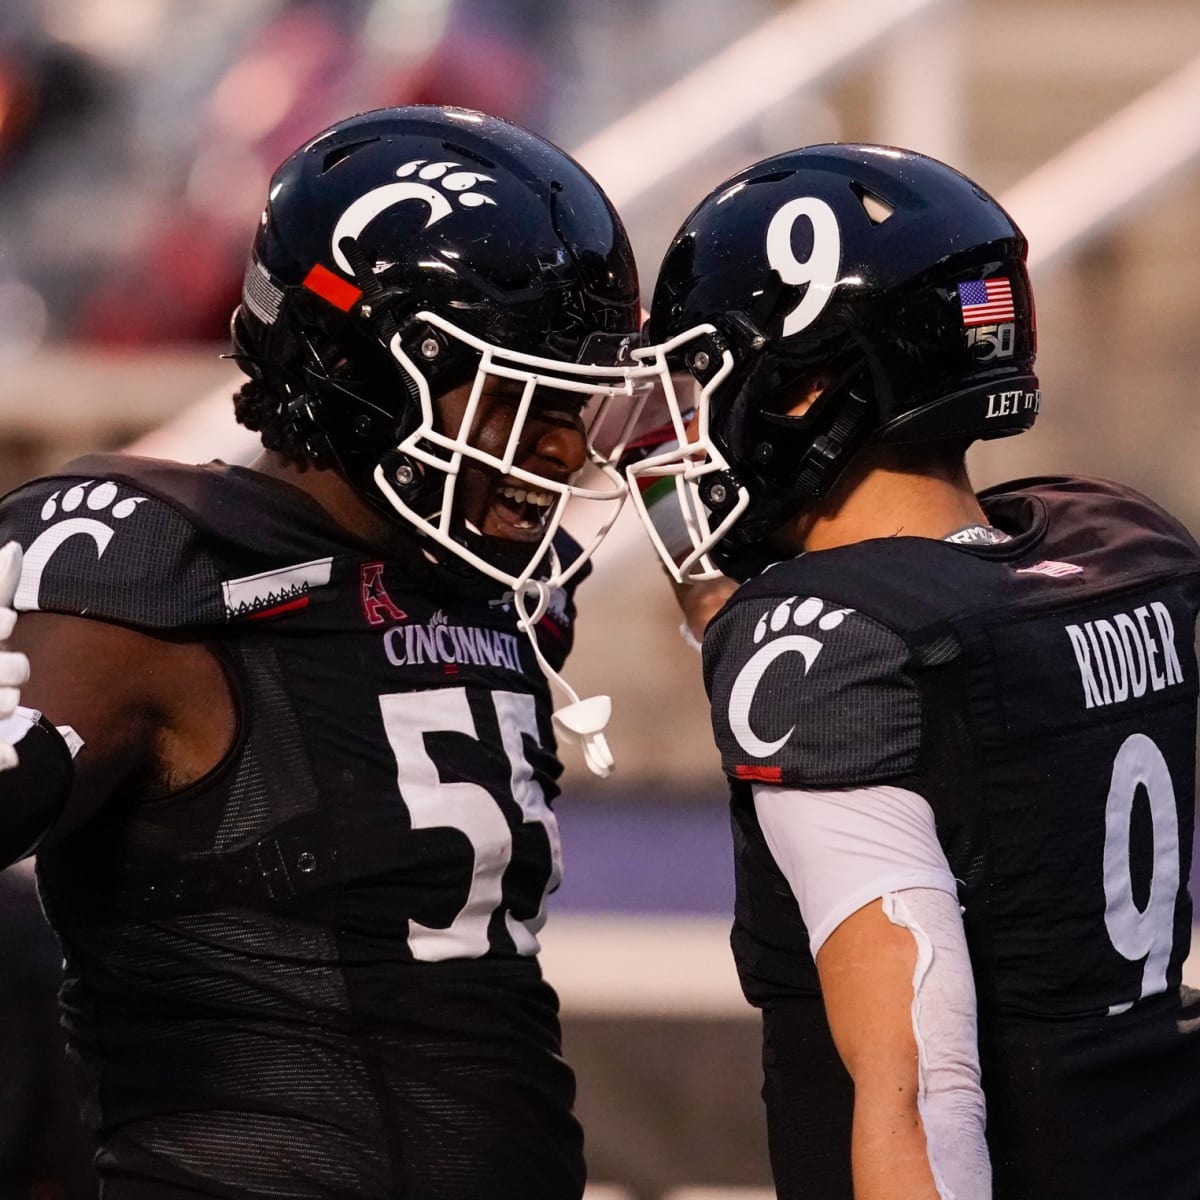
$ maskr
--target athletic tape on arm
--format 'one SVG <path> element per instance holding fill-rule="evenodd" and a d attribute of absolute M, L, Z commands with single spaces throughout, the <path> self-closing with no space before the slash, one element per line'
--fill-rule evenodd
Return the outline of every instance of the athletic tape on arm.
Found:
<path fill-rule="evenodd" d="M 0 643 L 4 642 L 12 635 L 17 615 L 11 606 L 20 577 L 23 556 L 19 543 L 9 542 L 0 549 Z M 10 717 L 18 706 L 20 698 L 19 688 L 29 679 L 29 664 L 25 654 L 0 650 L 0 719 Z M 11 741 L 0 734 L 0 771 L 16 765 Z"/>
<path fill-rule="evenodd" d="M 944 1200 L 991 1200 L 990 1161 L 985 1137 L 986 1109 L 981 1083 L 978 1053 L 975 988 L 957 899 L 938 889 L 912 889 L 886 894 L 882 899 L 885 916 L 894 924 L 910 931 L 917 945 L 918 957 L 913 979 L 912 1025 L 918 1052 L 918 1105 L 925 1134 L 928 1158 L 940 1198 Z"/>

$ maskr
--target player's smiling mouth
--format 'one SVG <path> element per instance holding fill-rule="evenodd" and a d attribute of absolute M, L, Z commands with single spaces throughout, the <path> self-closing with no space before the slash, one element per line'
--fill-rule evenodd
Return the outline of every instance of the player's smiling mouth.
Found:
<path fill-rule="evenodd" d="M 534 541 L 542 535 L 558 493 L 537 488 L 522 480 L 503 480 L 494 488 L 484 528 L 486 533 L 516 541 Z"/>

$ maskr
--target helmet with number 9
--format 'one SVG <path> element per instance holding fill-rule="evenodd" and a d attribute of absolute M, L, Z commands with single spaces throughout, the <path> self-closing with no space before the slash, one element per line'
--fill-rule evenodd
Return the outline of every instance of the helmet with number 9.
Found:
<path fill-rule="evenodd" d="M 628 356 L 642 316 L 634 257 L 622 223 L 599 186 L 569 155 L 523 128 L 478 112 L 437 106 L 414 106 L 365 112 L 327 128 L 290 156 L 274 173 L 246 272 L 242 304 L 233 317 L 233 356 L 252 381 L 250 398 L 240 397 L 239 420 L 261 431 L 267 447 L 335 469 L 365 498 L 419 531 L 430 554 L 447 564 L 462 563 L 515 587 L 534 577 L 557 584 L 578 570 L 616 515 L 617 503 L 584 553 L 566 567 L 557 561 L 552 542 L 569 498 L 620 502 L 627 488 L 615 465 L 622 428 L 637 397 Z M 467 467 L 491 473 L 537 496 L 542 535 L 535 544 L 517 546 L 486 538 L 456 517 L 455 491 Z M 522 467 L 517 448 L 530 409 L 548 397 L 557 409 L 580 413 L 588 435 L 603 421 L 608 436 L 603 453 L 589 435 L 591 480 L 551 478 Z M 473 415 L 486 385 L 509 390 L 516 413 L 506 446 L 487 451 L 471 443 Z M 441 429 L 435 399 L 472 384 L 460 429 Z"/>
<path fill-rule="evenodd" d="M 631 483 L 676 488 L 694 548 L 676 564 L 654 534 L 644 501 L 638 501 L 644 521 L 675 578 L 748 577 L 772 560 L 762 541 L 806 504 L 826 493 L 866 443 L 969 442 L 1021 432 L 1033 423 L 1040 399 L 1034 365 L 1036 334 L 1024 236 L 998 203 L 969 179 L 941 162 L 913 152 L 874 144 L 814 145 L 765 160 L 723 182 L 687 217 L 664 257 L 639 358 L 657 366 L 681 446 L 630 466 Z M 818 397 L 800 416 L 790 411 L 805 394 Z"/>

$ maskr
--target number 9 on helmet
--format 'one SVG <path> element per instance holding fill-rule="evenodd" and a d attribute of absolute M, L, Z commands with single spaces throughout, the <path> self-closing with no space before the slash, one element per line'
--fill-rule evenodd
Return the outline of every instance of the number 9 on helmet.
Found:
<path fill-rule="evenodd" d="M 1039 406 L 1034 305 L 1026 268 L 1026 239 L 998 203 L 969 179 L 941 162 L 907 150 L 873 145 L 814 145 L 764 160 L 724 182 L 694 209 L 673 239 L 660 269 L 639 362 L 656 370 L 682 445 L 672 451 L 642 458 L 627 469 L 639 515 L 651 527 L 643 495 L 673 485 L 691 544 L 683 556 L 656 542 L 667 567 L 678 581 L 712 578 L 722 573 L 744 580 L 774 559 L 766 539 L 807 504 L 827 493 L 859 451 L 869 443 L 969 443 L 1022 432 L 1034 422 Z M 690 377 L 698 388 L 694 418 L 689 419 L 680 377 Z"/>

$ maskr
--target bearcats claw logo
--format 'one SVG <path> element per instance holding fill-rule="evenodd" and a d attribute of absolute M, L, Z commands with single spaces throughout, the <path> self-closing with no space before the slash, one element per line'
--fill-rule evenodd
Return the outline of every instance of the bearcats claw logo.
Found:
<path fill-rule="evenodd" d="M 49 561 L 61 546 L 72 537 L 87 536 L 95 543 L 98 559 L 103 556 L 116 530 L 109 522 L 128 519 L 147 498 L 142 496 L 130 496 L 118 500 L 119 488 L 109 480 L 97 485 L 93 479 L 53 493 L 44 503 L 40 515 L 44 522 L 55 522 L 41 532 L 25 551 L 22 576 L 13 605 L 21 611 L 38 610 L 42 575 Z M 85 510 L 96 516 L 70 515 Z M 96 519 L 103 514 L 109 521 Z"/>
<path fill-rule="evenodd" d="M 451 193 L 462 207 L 471 208 L 497 204 L 496 199 L 473 189 L 482 184 L 496 182 L 495 178 L 478 172 L 458 169 L 462 164 L 447 161 L 431 162 L 421 159 L 402 164 L 395 173 L 403 181 L 384 185 L 366 193 L 349 206 L 339 219 L 333 231 L 331 246 L 334 260 L 349 276 L 355 275 L 350 263 L 340 248 L 342 240 L 347 237 L 357 239 L 368 225 L 383 212 L 400 203 L 412 200 L 423 201 L 430 209 L 424 228 L 428 228 L 452 213 Z"/>
<path fill-rule="evenodd" d="M 838 628 L 853 609 L 833 608 L 827 611 L 823 601 L 813 596 L 800 601 L 798 597 L 791 597 L 764 613 L 754 630 L 753 642 L 760 647 L 743 666 L 732 687 L 729 709 L 730 728 L 742 749 L 753 758 L 767 758 L 783 747 L 796 729 L 794 725 L 775 741 L 767 741 L 759 737 L 752 728 L 750 717 L 758 687 L 769 667 L 784 654 L 797 653 L 803 657 L 806 672 L 811 669 L 824 643 L 809 635 L 815 631 L 830 632 Z M 804 634 L 791 632 L 792 628 L 809 630 Z"/>

